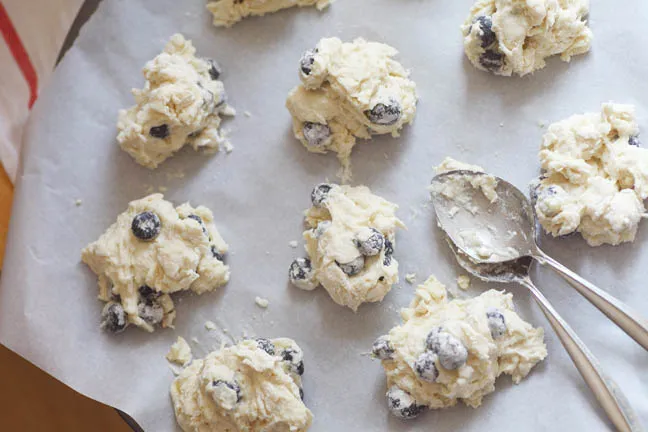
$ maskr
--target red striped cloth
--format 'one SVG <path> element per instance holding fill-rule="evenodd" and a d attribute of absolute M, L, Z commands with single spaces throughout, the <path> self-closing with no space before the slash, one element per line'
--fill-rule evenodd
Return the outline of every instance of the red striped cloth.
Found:
<path fill-rule="evenodd" d="M 16 177 L 21 146 L 22 132 L 28 118 L 30 110 L 37 99 L 39 92 L 47 82 L 53 70 L 58 53 L 80 7 L 84 0 L 0 0 L 0 77 L 0 153 L 0 161 L 13 181 Z"/>

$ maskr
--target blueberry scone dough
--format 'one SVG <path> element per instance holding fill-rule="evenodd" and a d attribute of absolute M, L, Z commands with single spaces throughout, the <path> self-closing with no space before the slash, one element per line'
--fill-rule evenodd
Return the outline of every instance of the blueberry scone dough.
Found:
<path fill-rule="evenodd" d="M 127 210 L 119 215 L 116 222 L 96 241 L 90 244 L 82 250 L 82 260 L 98 275 L 99 299 L 106 303 L 102 313 L 102 329 L 117 333 L 132 324 L 152 332 L 155 326 L 172 327 L 175 316 L 174 304 L 170 294 L 188 289 L 200 295 L 228 283 L 229 277 L 229 268 L 223 261 L 228 248 L 215 226 L 212 213 L 208 208 L 201 206 L 194 208 L 187 203 L 176 208 L 160 194 L 154 194 L 130 203 Z"/>
<path fill-rule="evenodd" d="M 153 169 L 185 145 L 189 145 L 196 150 L 203 148 L 217 151 L 221 145 L 229 147 L 230 143 L 219 129 L 221 122 L 220 115 L 234 115 L 235 111 L 226 103 L 226 95 L 223 83 L 219 80 L 220 68 L 214 60 L 195 57 L 196 51 L 191 42 L 179 34 L 175 34 L 167 44 L 163 52 L 146 64 L 143 71 L 146 81 L 144 89 L 132 89 L 137 104 L 126 110 L 120 110 L 118 122 L 118 141 L 122 149 L 130 155 L 141 165 Z"/>
<path fill-rule="evenodd" d="M 256 431 L 295 432 L 306 431 L 312 423 L 312 414 L 304 404 L 301 377 L 304 371 L 303 352 L 293 340 L 286 338 L 245 340 L 233 346 L 225 347 L 209 354 L 203 359 L 195 360 L 173 381 L 170 391 L 177 420 L 184 432 L 252 432 Z"/>
<path fill-rule="evenodd" d="M 505 76 L 516 74 L 522 76 L 543 68 L 547 57 L 559 54 L 563 61 L 570 61 L 572 56 L 586 53 L 591 47 L 592 33 L 587 24 L 587 18 L 589 11 L 589 0 L 478 0 L 471 9 L 469 17 L 462 27 L 465 53 L 473 65 L 479 69 Z"/>
<path fill-rule="evenodd" d="M 396 229 L 406 227 L 395 215 L 398 206 L 374 194 L 365 186 L 354 187 L 323 183 L 316 186 L 311 195 L 312 205 L 305 213 L 305 222 L 308 228 L 303 234 L 308 258 L 298 258 L 290 265 L 289 276 L 292 283 L 301 289 L 312 290 L 321 284 L 337 304 L 349 307 L 355 311 L 364 302 L 380 302 L 398 280 L 398 263 L 393 256 L 396 239 Z"/>
<path fill-rule="evenodd" d="M 601 112 L 572 116 L 565 120 L 552 124 L 544 135 L 539 156 L 543 173 L 534 186 L 535 211 L 544 230 L 554 236 L 562 236 L 577 232 L 592 246 L 607 244 L 615 245 L 634 240 L 639 223 L 646 212 L 643 201 L 648 197 L 648 150 L 639 147 L 639 131 L 633 106 L 610 103 L 602 104 Z"/>
<path fill-rule="evenodd" d="M 481 404 L 483 397 L 495 390 L 494 383 L 497 377 L 503 373 L 511 375 L 514 383 L 519 383 L 537 363 L 547 356 L 543 329 L 533 327 L 518 316 L 514 309 L 511 294 L 490 290 L 475 298 L 448 301 L 446 287 L 432 276 L 426 282 L 418 287 L 414 298 L 409 307 L 401 310 L 403 324 L 392 329 L 388 334 L 377 339 L 372 348 L 372 356 L 380 360 L 387 376 L 387 405 L 393 414 L 402 418 L 412 418 L 422 412 L 424 408 L 435 409 L 450 407 L 462 400 L 465 404 L 475 408 Z"/>
<path fill-rule="evenodd" d="M 300 7 L 315 6 L 318 10 L 322 10 L 328 6 L 333 0 L 217 0 L 208 3 L 207 7 L 213 16 L 213 25 L 219 27 L 230 27 L 248 16 L 260 16 L 296 6 Z"/>
<path fill-rule="evenodd" d="M 286 105 L 292 117 L 294 134 L 309 151 L 317 153 L 335 152 L 342 165 L 341 177 L 347 181 L 350 176 L 350 155 L 357 138 L 368 139 L 377 134 L 390 134 L 397 137 L 403 125 L 412 123 L 416 110 L 417 97 L 415 83 L 409 79 L 409 71 L 392 58 L 398 53 L 396 49 L 384 44 L 357 39 L 350 43 L 343 43 L 339 38 L 326 38 L 320 40 L 315 49 L 306 52 L 300 60 L 299 73 L 302 83 L 290 92 Z"/>

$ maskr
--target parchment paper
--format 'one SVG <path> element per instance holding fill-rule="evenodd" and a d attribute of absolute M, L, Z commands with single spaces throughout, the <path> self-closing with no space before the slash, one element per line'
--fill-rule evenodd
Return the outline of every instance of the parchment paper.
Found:
<path fill-rule="evenodd" d="M 36 104 L 26 136 L 24 162 L 18 186 L 0 296 L 0 341 L 76 390 L 129 413 L 148 431 L 176 430 L 168 390 L 173 376 L 163 355 L 179 334 L 190 340 L 198 357 L 231 335 L 287 336 L 296 339 L 306 352 L 305 396 L 315 416 L 312 431 L 407 430 L 605 430 L 611 427 L 543 316 L 523 289 L 515 286 L 488 286 L 512 290 L 521 316 L 546 329 L 549 356 L 517 387 L 506 377 L 499 378 L 496 391 L 476 410 L 463 406 L 427 413 L 407 424 L 389 416 L 384 403 L 385 384 L 381 366 L 364 355 L 374 339 L 399 321 L 397 310 L 410 302 L 414 288 L 403 281 L 380 304 L 364 305 L 357 314 L 334 304 L 323 290 L 304 292 L 287 285 L 287 268 L 293 258 L 302 255 L 302 211 L 308 206 L 311 187 L 327 178 L 334 180 L 338 165 L 334 157 L 310 154 L 291 136 L 289 115 L 283 104 L 288 91 L 298 83 L 297 62 L 302 52 L 323 37 L 363 38 L 386 42 L 400 50 L 400 61 L 411 70 L 421 98 L 415 124 L 398 139 L 383 137 L 358 145 L 353 155 L 355 184 L 366 184 L 382 196 L 401 205 L 400 214 L 410 230 L 399 233 L 396 256 L 401 263 L 401 277 L 415 271 L 421 280 L 433 273 L 452 288 L 459 271 L 436 228 L 425 188 L 432 176 L 432 167 L 448 155 L 480 165 L 524 188 L 538 171 L 537 151 L 543 131 L 537 123 L 555 121 L 576 113 L 598 111 L 602 102 L 610 100 L 636 104 L 642 127 L 647 128 L 648 62 L 647 2 L 595 1 L 590 16 L 595 38 L 592 52 L 567 65 L 554 58 L 546 69 L 526 78 L 500 78 L 475 70 L 464 58 L 459 26 L 466 16 L 472 1 L 410 0 L 339 0 L 324 14 L 311 9 L 285 11 L 260 19 L 249 19 L 228 30 L 212 28 L 202 0 L 105 0 L 57 71 L 51 85 Z M 96 276 L 79 261 L 81 247 L 97 238 L 133 200 L 144 196 L 148 185 L 168 187 L 167 198 L 178 204 L 188 200 L 214 210 L 219 230 L 230 245 L 231 283 L 211 295 L 181 297 L 176 328 L 149 334 L 134 328 L 116 337 L 98 329 L 101 304 L 97 299 Z M 204 155 L 187 149 L 152 172 L 138 165 L 115 144 L 117 110 L 133 103 L 129 89 L 142 86 L 141 66 L 156 55 L 175 31 L 193 39 L 200 55 L 216 58 L 224 69 L 222 80 L 239 115 L 228 123 L 235 148 L 232 154 Z M 644 423 L 648 425 L 648 354 L 548 269 L 535 269 L 534 278 L 628 396 Z M 648 225 L 645 221 L 635 243 L 617 247 L 589 248 L 580 237 L 544 241 L 547 250 L 557 258 L 648 316 L 645 272 L 648 265 Z M 266 311 L 253 303 L 257 294 L 271 301 Z M 218 323 L 222 330 L 208 333 L 203 324 L 208 319 Z M 471 295 L 487 287 L 475 281 Z M 290 240 L 301 240 L 298 250 L 289 247 Z"/>

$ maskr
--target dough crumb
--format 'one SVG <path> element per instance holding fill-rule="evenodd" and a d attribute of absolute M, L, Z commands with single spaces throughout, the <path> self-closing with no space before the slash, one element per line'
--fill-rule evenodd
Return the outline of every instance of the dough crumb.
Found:
<path fill-rule="evenodd" d="M 189 363 L 192 359 L 192 354 L 191 349 L 185 339 L 179 336 L 176 341 L 171 347 L 169 351 L 166 356 L 166 359 L 170 362 L 175 363 L 179 365 L 184 366 Z"/>
<path fill-rule="evenodd" d="M 76 199 L 74 203 L 76 204 L 74 205 L 78 207 L 82 205 L 82 200 L 80 199 Z"/>
<path fill-rule="evenodd" d="M 269 306 L 269 302 L 267 299 L 257 296 L 255 299 L 255 301 L 256 305 L 260 307 L 265 309 L 266 308 Z"/>
<path fill-rule="evenodd" d="M 469 288 L 471 284 L 471 280 L 469 276 L 465 275 L 461 275 L 457 277 L 457 285 L 460 289 L 465 290 Z"/>
<path fill-rule="evenodd" d="M 407 275 L 406 273 L 405 280 L 410 284 L 415 284 L 417 279 L 417 274 L 415 273 L 408 273 Z"/>
<path fill-rule="evenodd" d="M 250 111 L 244 111 L 244 116 L 249 118 L 253 116 L 252 115 Z"/>
<path fill-rule="evenodd" d="M 199 339 L 198 341 L 197 337 L 192 337 L 191 340 L 194 344 L 200 344 Z"/>
<path fill-rule="evenodd" d="M 234 150 L 234 146 L 228 141 L 227 140 L 224 144 L 224 147 L 227 154 L 229 154 Z"/>
<path fill-rule="evenodd" d="M 289 242 L 289 246 L 292 248 L 297 248 L 298 246 L 298 242 L 295 240 Z"/>
<path fill-rule="evenodd" d="M 208 320 L 204 324 L 205 329 L 209 331 L 215 330 L 217 329 L 217 325 L 213 322 Z"/>
<path fill-rule="evenodd" d="M 158 189 L 161 192 L 165 192 L 169 189 L 165 186 L 159 186 Z"/>

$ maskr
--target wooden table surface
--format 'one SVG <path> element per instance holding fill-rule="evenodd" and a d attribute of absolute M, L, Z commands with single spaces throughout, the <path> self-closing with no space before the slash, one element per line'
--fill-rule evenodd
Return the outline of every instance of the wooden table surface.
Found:
<path fill-rule="evenodd" d="M 132 432 L 114 409 L 87 398 L 81 395 L 34 366 L 0 344 L 0 430 L 15 432 L 89 432 Z M 3 261 L 14 187 L 0 165 L 0 269 Z"/>

